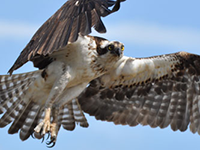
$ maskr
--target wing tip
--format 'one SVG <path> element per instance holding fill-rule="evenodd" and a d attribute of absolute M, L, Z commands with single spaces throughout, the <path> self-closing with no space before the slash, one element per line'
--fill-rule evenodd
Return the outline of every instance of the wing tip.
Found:
<path fill-rule="evenodd" d="M 119 10 L 121 6 L 120 3 L 125 1 L 127 0 L 117 0 L 115 3 L 115 4 L 112 10 L 111 9 L 111 13 L 115 12 Z"/>

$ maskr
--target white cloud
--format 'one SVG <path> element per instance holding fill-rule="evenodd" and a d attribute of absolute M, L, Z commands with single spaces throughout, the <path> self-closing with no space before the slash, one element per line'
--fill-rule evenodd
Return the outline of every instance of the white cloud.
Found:
<path fill-rule="evenodd" d="M 107 28 L 109 29 L 109 35 L 108 33 L 109 38 L 118 37 L 122 40 L 126 41 L 130 43 L 132 42 L 140 44 L 152 45 L 173 46 L 183 47 L 188 48 L 192 48 L 196 49 L 196 48 L 200 49 L 200 29 L 196 29 L 183 27 L 173 27 L 160 25 L 151 23 L 139 22 L 126 22 L 126 24 L 119 24 L 115 26 L 107 24 Z"/>
<path fill-rule="evenodd" d="M 200 49 L 200 30 L 198 29 L 189 28 L 181 27 L 173 27 L 160 25 L 151 23 L 127 21 L 122 21 L 127 23 L 123 24 L 116 23 L 114 27 L 113 22 L 112 24 L 106 23 L 106 28 L 107 26 L 108 31 L 106 35 L 98 34 L 97 35 L 105 37 L 109 39 L 112 39 L 126 41 L 130 43 L 134 42 L 134 43 L 146 45 L 152 45 L 173 46 L 177 46 L 187 48 Z M 34 25 L 25 23 L 17 22 L 9 22 L 0 20 L 0 38 L 26 38 L 26 37 L 30 38 L 38 28 L 40 26 L 38 25 Z M 95 34 L 97 33 L 92 33 Z"/>
<path fill-rule="evenodd" d="M 37 25 L 33 25 L 21 22 L 11 22 L 3 20 L 0 20 L 0 38 L 24 38 L 31 37 L 37 29 L 38 27 Z"/>

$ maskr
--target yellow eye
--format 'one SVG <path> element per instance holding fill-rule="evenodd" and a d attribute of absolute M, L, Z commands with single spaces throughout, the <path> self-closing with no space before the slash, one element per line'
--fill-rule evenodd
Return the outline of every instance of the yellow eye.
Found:
<path fill-rule="evenodd" d="M 124 51 L 124 46 L 123 47 L 122 45 L 121 50 Z"/>
<path fill-rule="evenodd" d="M 109 45 L 108 48 L 108 50 L 113 50 L 114 46 L 113 45 Z"/>

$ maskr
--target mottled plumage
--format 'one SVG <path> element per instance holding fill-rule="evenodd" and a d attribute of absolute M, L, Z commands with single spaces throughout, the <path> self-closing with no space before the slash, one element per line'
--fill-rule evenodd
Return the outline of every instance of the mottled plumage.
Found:
<path fill-rule="evenodd" d="M 28 61 L 32 61 L 35 67 L 41 69 L 45 68 L 48 64 L 52 62 L 52 59 L 49 58 L 48 55 L 65 47 L 69 43 L 75 42 L 78 38 L 79 34 L 83 36 L 87 35 L 91 33 L 91 29 L 93 26 L 95 30 L 100 33 L 105 33 L 106 29 L 100 17 L 104 17 L 114 12 L 119 10 L 120 6 L 120 2 L 126 0 L 115 0 L 117 1 L 109 0 L 68 0 L 62 7 L 43 24 L 34 35 L 30 41 L 27 45 L 23 50 L 12 67 L 10 68 L 9 72 L 11 75 L 13 71 L 17 69 L 23 65 Z M 110 11 L 109 7 L 114 6 Z"/>
<path fill-rule="evenodd" d="M 177 131 L 175 130 L 185 131 L 190 123 L 190 129 L 193 133 L 198 132 L 200 135 L 200 108 L 199 104 L 200 90 L 200 56 L 183 52 L 178 53 L 158 56 L 147 58 L 134 58 L 124 57 L 116 64 L 116 68 L 95 80 L 91 81 L 90 85 L 79 97 L 79 102 L 83 110 L 93 116 L 100 120 L 112 121 L 116 124 L 135 126 L 139 124 L 145 125 L 149 125 L 152 127 L 157 127 L 164 128 L 171 125 L 172 130 Z"/>
<path fill-rule="evenodd" d="M 74 42 L 48 56 L 53 61 L 47 66 L 44 69 L 28 73 L 13 75 L 6 75 L 0 76 L 0 112 L 3 114 L 0 120 L 0 127 L 4 127 L 12 122 L 9 132 L 11 134 L 17 133 L 20 129 L 20 136 L 21 140 L 26 140 L 31 135 L 39 139 L 44 137 L 45 133 L 50 133 L 51 137 L 49 144 L 54 144 L 59 130 L 62 125 L 64 129 L 70 130 L 74 130 L 76 123 L 83 127 L 88 127 L 87 121 L 82 111 L 77 99 L 78 95 L 86 88 L 90 81 L 104 74 L 113 67 L 118 60 L 123 56 L 123 44 L 119 42 L 111 42 L 102 38 L 90 36 L 83 36 L 79 35 L 78 39 Z"/>
<path fill-rule="evenodd" d="M 88 127 L 88 123 L 82 111 L 86 112 L 100 120 L 111 121 L 117 124 L 135 126 L 139 124 L 155 127 L 165 128 L 170 125 L 173 130 L 185 131 L 190 123 L 190 128 L 193 133 L 200 132 L 200 56 L 186 52 L 182 52 L 146 58 L 134 58 L 123 56 L 124 45 L 117 41 L 109 41 L 103 38 L 88 35 L 93 27 L 100 33 L 107 31 L 100 17 L 109 15 L 119 9 L 121 0 L 114 1 L 110 0 L 69 0 L 51 17 L 42 25 L 25 48 L 9 71 L 10 75 L 0 75 L 0 126 L 1 128 L 11 124 L 8 133 L 13 134 L 19 132 L 21 140 L 27 140 L 31 135 L 38 139 L 44 138 L 45 134 L 49 134 L 50 140 L 47 144 L 54 146 L 61 125 L 65 130 L 74 130 L 77 123 L 83 127 Z M 24 65 L 27 61 L 31 61 L 40 70 L 27 73 L 12 75 L 13 71 Z M 108 7 L 114 6 L 111 10 Z"/>

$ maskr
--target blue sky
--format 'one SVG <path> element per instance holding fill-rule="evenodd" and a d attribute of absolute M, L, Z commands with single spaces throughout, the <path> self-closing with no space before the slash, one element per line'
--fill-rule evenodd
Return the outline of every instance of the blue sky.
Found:
<path fill-rule="evenodd" d="M 127 2 L 123 3 L 120 11 L 110 16 L 103 19 L 108 31 L 105 35 L 100 35 L 110 40 L 119 40 L 125 44 L 125 55 L 133 57 L 144 57 L 169 53 L 180 51 L 185 51 L 193 53 L 200 54 L 200 22 L 199 18 L 200 10 L 199 8 L 200 4 L 200 0 L 161 0 L 127 0 Z M 115 125 L 112 123 L 98 121 L 87 115 L 86 116 L 90 125 L 89 128 L 85 129 L 78 126 L 75 130 L 71 132 L 61 129 L 58 136 L 58 140 L 56 146 L 52 149 L 72 149 L 77 150 L 81 149 L 94 150 L 113 150 L 129 149 L 150 150 L 163 149 L 161 150 L 178 149 L 186 150 L 191 149 L 195 150 L 199 148 L 200 135 L 193 134 L 188 130 L 184 133 L 171 131 L 170 127 L 165 129 L 153 129 L 147 126 L 140 126 L 134 127 Z M 26 45 L 34 33 L 46 19 L 52 15 L 66 0 L 33 0 L 35 1 L 19 0 L 15 1 L 11 0 L 1 1 L 0 10 L 0 65 L 0 74 L 6 74 L 8 70 L 17 58 L 20 52 Z M 12 135 L 7 134 L 8 127 L 0 129 L 0 150 L 10 150 L 14 148 L 19 149 L 47 149 L 45 144 L 37 140 L 30 138 L 24 142 L 21 141 L 18 134 Z M 14 73 L 26 72 L 34 69 L 31 63 L 29 63 Z M 91 35 L 99 35 L 95 32 Z"/>

